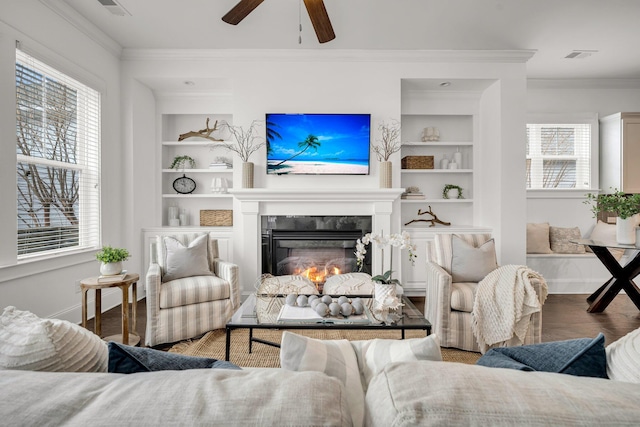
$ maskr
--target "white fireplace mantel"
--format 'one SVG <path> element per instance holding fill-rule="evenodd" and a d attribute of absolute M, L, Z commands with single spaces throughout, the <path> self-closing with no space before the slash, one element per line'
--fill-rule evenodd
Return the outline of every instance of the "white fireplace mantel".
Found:
<path fill-rule="evenodd" d="M 394 204 L 405 190 L 401 188 L 381 189 L 304 189 L 300 188 L 283 189 L 254 188 L 256 189 L 235 189 L 230 191 L 234 198 L 234 228 L 242 230 L 240 247 L 236 246 L 242 261 L 242 271 L 243 291 L 252 292 L 254 282 L 261 272 L 261 215 L 312 215 L 323 216 L 346 215 L 366 215 L 372 217 L 372 231 L 378 233 L 393 232 L 394 228 L 391 220 Z M 381 270 L 377 254 L 373 254 L 372 261 L 373 271 Z"/>
<path fill-rule="evenodd" d="M 228 191 L 236 198 L 241 201 L 276 202 L 296 201 L 297 202 L 316 202 L 320 201 L 325 202 L 343 201 L 356 202 L 393 202 L 404 192 L 404 188 L 378 189 L 315 189 L 311 190 L 307 189 L 272 189 L 260 188 L 258 189 L 236 189 Z"/>

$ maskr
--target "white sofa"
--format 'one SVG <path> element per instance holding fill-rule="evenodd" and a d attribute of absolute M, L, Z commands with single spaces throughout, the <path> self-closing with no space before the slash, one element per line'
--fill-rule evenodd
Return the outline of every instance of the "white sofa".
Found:
<path fill-rule="evenodd" d="M 246 426 L 286 425 L 305 426 L 348 426 L 352 424 L 343 383 L 321 372 L 295 372 L 272 368 L 237 371 L 212 369 L 128 374 L 0 371 L 0 417 L 3 425 L 20 426 L 48 425 L 93 426 L 187 425 Z M 372 379 L 365 396 L 365 426 L 439 426 L 498 425 L 637 426 L 640 419 L 640 385 L 617 381 L 538 372 L 526 372 L 445 362 L 421 361 L 391 363 Z"/>

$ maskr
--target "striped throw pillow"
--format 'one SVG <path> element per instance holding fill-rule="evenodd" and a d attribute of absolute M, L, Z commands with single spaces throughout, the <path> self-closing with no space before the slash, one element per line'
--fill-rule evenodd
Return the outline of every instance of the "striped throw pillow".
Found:
<path fill-rule="evenodd" d="M 379 339 L 356 341 L 351 342 L 358 360 L 359 368 L 362 374 L 362 380 L 363 388 L 366 392 L 369 383 L 376 374 L 382 371 L 387 364 L 397 362 L 419 361 L 423 360 L 442 361 L 439 340 L 435 334 L 422 338 L 416 338 L 400 340 L 388 339 Z"/>
<path fill-rule="evenodd" d="M 352 419 L 354 426 L 362 426 L 364 421 L 364 393 L 358 368 L 358 363 L 353 348 L 348 340 L 319 340 L 298 335 L 284 330 L 282 337 L 280 356 L 281 368 L 293 371 L 318 371 L 340 380 L 344 385 Z"/>
<path fill-rule="evenodd" d="M 67 321 L 56 319 L 41 319 L 31 312 L 19 310 L 12 306 L 5 308 L 0 318 L 0 370 L 5 369 L 65 372 L 107 372 L 108 356 L 107 344 L 98 336 L 76 324 Z"/>

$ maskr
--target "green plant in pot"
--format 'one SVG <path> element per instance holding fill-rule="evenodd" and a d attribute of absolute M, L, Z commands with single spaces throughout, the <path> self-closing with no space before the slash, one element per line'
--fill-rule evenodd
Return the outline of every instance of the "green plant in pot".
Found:
<path fill-rule="evenodd" d="M 121 274 L 122 270 L 122 262 L 126 260 L 131 256 L 127 249 L 119 248 L 114 248 L 108 245 L 102 247 L 102 250 L 96 253 L 96 259 L 101 261 L 100 274 L 105 276 Z"/>
<path fill-rule="evenodd" d="M 601 212 L 612 212 L 617 216 L 616 227 L 616 238 L 618 243 L 629 244 L 635 244 L 636 240 L 635 230 L 636 226 L 636 220 L 632 217 L 640 212 L 640 194 L 629 195 L 612 187 L 613 193 L 595 195 L 591 193 L 586 194 L 587 199 L 584 203 L 592 205 L 591 209 L 595 217 Z"/>
<path fill-rule="evenodd" d="M 190 168 L 194 168 L 196 164 L 195 160 L 191 157 L 187 155 L 183 155 L 181 156 L 176 156 L 170 166 L 170 169 L 184 169 L 188 163 Z"/>

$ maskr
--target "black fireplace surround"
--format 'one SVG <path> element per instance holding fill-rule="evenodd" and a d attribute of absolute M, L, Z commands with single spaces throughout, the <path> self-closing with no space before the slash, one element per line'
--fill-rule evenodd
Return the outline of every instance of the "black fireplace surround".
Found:
<path fill-rule="evenodd" d="M 372 220 L 370 216 L 263 216 L 261 220 L 262 236 L 262 272 L 274 275 L 302 274 L 307 276 L 316 283 L 322 283 L 326 277 L 358 270 L 355 257 L 356 240 L 370 232 Z M 371 272 L 370 254 L 366 254 L 362 271 Z"/>

